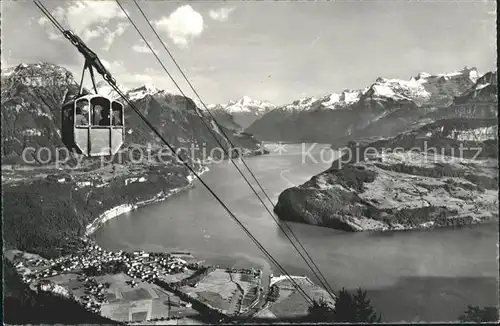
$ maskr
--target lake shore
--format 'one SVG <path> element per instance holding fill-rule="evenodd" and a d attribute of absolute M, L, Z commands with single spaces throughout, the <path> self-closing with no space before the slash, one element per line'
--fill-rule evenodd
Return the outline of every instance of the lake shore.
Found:
<path fill-rule="evenodd" d="M 85 237 L 90 237 L 100 227 L 105 223 L 124 214 L 144 206 L 151 204 L 160 202 L 166 200 L 172 196 L 181 192 L 186 191 L 193 187 L 194 178 L 188 178 L 189 183 L 187 186 L 176 188 L 171 189 L 165 192 L 163 191 L 153 196 L 151 199 L 138 202 L 132 205 L 130 204 L 125 204 L 114 207 L 106 211 L 100 215 L 89 224 L 86 227 Z M 205 167 L 202 171 L 197 174 L 200 176 L 210 170 Z"/>
<path fill-rule="evenodd" d="M 86 226 L 85 236 L 88 237 L 93 235 L 99 227 L 100 227 L 105 223 L 126 213 L 148 205 L 164 201 L 176 194 L 187 191 L 193 187 L 196 179 L 193 173 L 187 176 L 188 185 L 181 187 L 171 189 L 167 191 L 163 191 L 153 196 L 151 199 L 142 201 L 132 204 L 122 204 L 109 209 L 102 213 L 95 219 L 91 223 Z M 266 155 L 270 152 L 264 148 L 246 153 L 243 159 L 249 157 Z M 197 173 L 199 177 L 210 171 L 209 166 L 219 164 L 218 163 L 209 162 L 209 164 L 204 165 Z M 224 158 L 223 162 L 229 161 L 229 158 Z M 232 159 L 238 161 L 240 158 L 234 158 Z"/>
<path fill-rule="evenodd" d="M 302 243 L 308 250 L 334 290 L 338 291 L 343 287 L 354 291 L 358 286 L 373 294 L 374 307 L 383 314 L 383 320 L 393 322 L 414 319 L 421 312 L 420 320 L 437 321 L 455 320 L 466 308 L 466 304 L 491 305 L 490 298 L 495 290 L 490 288 L 482 297 L 477 291 L 486 291 L 487 286 L 497 273 L 495 244 L 497 240 L 497 228 L 492 224 L 457 227 L 424 229 L 408 231 L 348 232 L 299 223 L 288 223 Z M 276 269 L 265 262 L 262 254 L 203 187 L 196 186 L 187 192 L 181 193 L 161 203 L 147 206 L 132 212 L 125 218 L 109 222 L 95 234 L 96 243 L 109 250 L 133 250 L 156 251 L 188 250 L 195 256 L 205 260 L 211 264 L 241 268 L 252 266 L 271 269 L 270 273 L 279 273 Z M 238 173 L 231 164 L 211 165 L 211 170 L 203 178 L 234 212 L 238 217 L 291 275 L 304 275 L 317 282 L 316 278 L 305 265 L 251 190 L 239 177 Z M 289 146 L 288 151 L 297 155 L 272 155 L 246 160 L 273 201 L 289 183 L 301 184 L 329 167 L 324 164 L 304 164 L 301 159 L 301 145 Z M 445 280 L 463 279 L 474 281 L 462 283 L 455 282 L 454 294 L 440 297 L 439 293 L 451 291 Z M 392 296 L 398 296 L 398 300 L 390 305 L 383 303 Z M 429 288 L 424 280 L 439 277 Z M 318 147 L 311 153 L 315 158 L 319 156 L 322 148 Z M 281 171 L 287 171 L 286 179 L 279 176 Z M 441 307 L 440 311 L 433 309 L 437 304 Z"/>

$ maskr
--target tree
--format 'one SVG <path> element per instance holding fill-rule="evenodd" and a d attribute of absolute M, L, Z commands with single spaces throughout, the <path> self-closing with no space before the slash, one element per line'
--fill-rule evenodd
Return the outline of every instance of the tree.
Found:
<path fill-rule="evenodd" d="M 309 308 L 309 316 L 312 322 L 336 322 L 340 323 L 344 322 L 355 323 L 381 323 L 381 314 L 377 315 L 375 311 L 371 305 L 371 301 L 366 297 L 367 292 L 359 288 L 354 294 L 350 293 L 343 288 L 337 295 L 336 303 L 334 308 L 330 306 L 325 300 L 314 301 L 313 304 Z"/>
<path fill-rule="evenodd" d="M 367 297 L 367 291 L 363 291 L 359 287 L 355 296 L 354 294 L 354 308 L 356 312 L 356 322 L 379 323 L 381 322 L 381 315 L 377 315 L 375 311 L 371 305 L 371 301 Z M 336 310 L 337 316 L 337 321 L 341 315 L 338 314 L 341 312 Z"/>
<path fill-rule="evenodd" d="M 320 299 L 319 301 L 314 300 L 308 311 L 309 315 L 308 316 L 308 320 L 312 322 L 322 322 L 333 321 L 334 315 L 334 310 L 324 299 Z"/>
<path fill-rule="evenodd" d="M 484 322 L 497 322 L 499 319 L 499 313 L 497 307 L 486 307 L 482 308 L 475 306 L 468 305 L 466 310 L 463 315 L 460 316 L 459 319 L 462 322 L 473 322 L 477 323 Z"/>

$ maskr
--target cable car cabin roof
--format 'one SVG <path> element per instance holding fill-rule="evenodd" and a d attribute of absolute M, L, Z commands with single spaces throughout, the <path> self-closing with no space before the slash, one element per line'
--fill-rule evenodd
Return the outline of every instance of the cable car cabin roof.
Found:
<path fill-rule="evenodd" d="M 114 100 L 107 96 L 92 94 L 86 94 L 88 95 L 83 95 L 68 101 L 63 104 L 63 107 L 65 107 L 77 101 L 79 101 L 83 99 L 87 99 L 89 101 L 96 98 L 106 99 L 107 100 L 111 103 L 111 102 L 119 104 L 122 108 L 123 106 L 123 104 L 121 102 Z"/>
<path fill-rule="evenodd" d="M 85 95 L 69 101 L 63 105 L 62 110 L 65 117 L 73 116 L 72 120 L 73 120 L 76 126 L 85 126 L 89 125 L 96 126 L 124 126 L 124 108 L 123 104 L 115 100 L 111 100 L 109 97 L 97 95 Z M 76 116 L 86 116 L 87 122 L 82 123 L 81 119 L 77 122 Z M 86 110 L 82 110 L 85 108 L 89 108 Z M 70 123 L 66 119 L 66 123 Z M 108 122 L 103 123 L 104 120 Z M 81 103 L 84 105 L 79 105 Z"/>

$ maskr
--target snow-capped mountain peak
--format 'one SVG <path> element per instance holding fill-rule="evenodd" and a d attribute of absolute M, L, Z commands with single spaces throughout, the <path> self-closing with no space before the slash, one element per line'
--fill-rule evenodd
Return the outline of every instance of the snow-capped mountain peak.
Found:
<path fill-rule="evenodd" d="M 16 66 L 2 69 L 1 78 L 11 78 L 27 86 L 34 87 L 47 87 L 68 84 L 74 84 L 75 82 L 72 73 L 68 70 L 62 67 L 52 64 L 44 62 L 39 62 L 30 64 L 22 63 Z"/>
<path fill-rule="evenodd" d="M 248 96 L 244 96 L 237 101 L 230 101 L 226 104 L 215 104 L 207 105 L 208 109 L 216 113 L 222 119 L 226 119 L 228 114 L 234 119 L 233 123 L 235 123 L 242 128 L 246 128 L 252 124 L 257 119 L 276 108 L 276 106 L 268 101 L 255 100 Z"/>
<path fill-rule="evenodd" d="M 162 91 L 151 84 L 146 84 L 144 85 L 130 90 L 126 93 L 128 98 L 131 100 L 138 100 L 143 98 L 148 95 L 154 95 Z"/>
<path fill-rule="evenodd" d="M 10 67 L 6 68 L 2 68 L 1 73 L 2 78 L 8 77 L 12 75 L 15 71 L 16 67 Z"/>
<path fill-rule="evenodd" d="M 290 104 L 284 105 L 281 109 L 281 110 L 288 111 L 301 111 L 309 107 L 319 99 L 315 97 L 304 97 L 294 101 Z"/>
<path fill-rule="evenodd" d="M 376 98 L 388 98 L 394 100 L 409 100 L 424 101 L 429 99 L 431 95 L 422 84 L 426 82 L 426 76 L 429 74 L 421 73 L 417 78 L 413 78 L 408 81 L 406 80 L 381 78 L 377 78 L 376 82 L 372 85 L 364 95 L 367 97 Z"/>
<path fill-rule="evenodd" d="M 476 68 L 466 68 L 459 71 L 448 73 L 431 74 L 426 72 L 422 72 L 408 80 L 380 78 L 377 78 L 375 82 L 364 96 L 375 99 L 391 99 L 396 101 L 407 100 L 414 101 L 417 105 L 421 105 L 430 101 L 437 103 L 444 103 L 453 99 L 453 97 L 459 95 L 451 89 L 457 88 L 459 93 L 461 88 L 465 89 L 478 80 L 480 76 Z M 449 85 L 453 84 L 456 86 L 442 86 L 446 84 Z"/>
<path fill-rule="evenodd" d="M 245 95 L 239 100 L 235 103 L 241 106 L 246 106 L 255 104 L 255 102 L 258 102 L 253 100 L 249 97 Z"/>
<path fill-rule="evenodd" d="M 334 138 L 342 142 L 347 138 L 360 137 L 391 137 L 396 133 L 407 128 L 424 117 L 431 119 L 447 118 L 454 115 L 468 117 L 497 117 L 497 75 L 493 71 L 477 79 L 479 74 L 476 68 L 465 68 L 452 73 L 420 73 L 409 79 L 378 78 L 366 88 L 357 91 L 349 90 L 327 94 L 316 98 L 312 97 L 302 98 L 269 113 L 253 123 L 246 131 L 268 141 L 311 142 L 331 142 Z"/>
<path fill-rule="evenodd" d="M 411 78 L 422 83 L 427 82 L 431 79 L 437 79 L 441 78 L 445 80 L 449 80 L 455 78 L 466 77 L 470 79 L 474 84 L 481 76 L 476 67 L 469 68 L 465 66 L 463 69 L 458 71 L 447 73 L 430 74 L 426 72 L 421 72 L 416 76 Z"/>
<path fill-rule="evenodd" d="M 320 109 L 334 109 L 345 108 L 359 101 L 361 97 L 366 91 L 368 89 L 358 90 L 346 89 L 340 93 L 331 93 L 327 95 L 320 97 L 304 97 L 294 101 L 292 103 L 282 106 L 280 109 L 284 111 L 306 111 Z"/>
<path fill-rule="evenodd" d="M 109 84 L 109 83 L 104 80 L 100 80 L 96 85 L 97 90 L 98 94 L 110 97 L 111 98 L 116 99 L 120 98 L 120 96 Z M 128 89 L 127 89 L 121 85 L 117 84 L 118 89 L 121 90 L 125 95 L 128 91 Z"/>
<path fill-rule="evenodd" d="M 333 93 L 331 94 L 330 94 L 321 99 L 321 105 L 327 107 L 335 104 L 339 102 L 340 102 L 341 94 Z"/>
<path fill-rule="evenodd" d="M 411 80 L 417 80 L 415 81 L 424 80 L 432 76 L 431 74 L 424 72 L 419 73 L 416 77 L 412 77 Z"/>
<path fill-rule="evenodd" d="M 253 111 L 257 110 L 258 111 L 265 111 L 269 109 L 277 107 L 275 105 L 265 100 L 255 100 L 245 95 L 239 100 L 233 104 L 231 105 L 235 106 L 238 105 L 242 107 L 251 108 L 253 108 Z"/>
<path fill-rule="evenodd" d="M 477 69 L 474 67 L 468 70 L 469 78 L 470 79 L 474 82 L 478 82 L 477 81 L 481 76 Z"/>
<path fill-rule="evenodd" d="M 216 104 L 208 105 L 209 109 L 223 109 L 228 113 L 265 113 L 277 107 L 273 104 L 267 101 L 256 100 L 251 98 L 248 96 L 244 96 L 237 101 L 230 101 L 226 104 Z"/>
<path fill-rule="evenodd" d="M 321 107 L 329 109 L 345 108 L 357 102 L 358 102 L 365 90 L 353 90 L 347 89 L 339 93 L 333 93 L 325 96 L 316 101 Z M 316 105 L 312 105 L 313 107 Z"/>

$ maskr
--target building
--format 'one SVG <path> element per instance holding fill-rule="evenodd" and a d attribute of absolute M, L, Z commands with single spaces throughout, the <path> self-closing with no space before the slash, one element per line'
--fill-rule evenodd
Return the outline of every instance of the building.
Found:
<path fill-rule="evenodd" d="M 67 174 L 61 174 L 57 175 L 55 174 L 51 174 L 46 177 L 46 180 L 54 182 L 64 183 L 65 182 L 71 182 L 72 180 L 72 179 L 71 175 Z"/>

